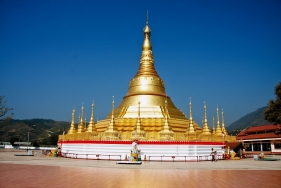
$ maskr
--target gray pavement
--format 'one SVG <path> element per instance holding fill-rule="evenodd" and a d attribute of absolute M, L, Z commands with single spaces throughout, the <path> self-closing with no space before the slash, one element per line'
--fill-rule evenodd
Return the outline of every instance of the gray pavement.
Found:
<path fill-rule="evenodd" d="M 39 165 L 48 166 L 78 167 L 97 168 L 103 168 L 126 169 L 156 169 L 191 170 L 281 170 L 281 160 L 277 161 L 256 161 L 252 158 L 243 159 L 239 160 L 220 160 L 217 162 L 206 161 L 196 162 L 169 162 L 143 161 L 142 165 L 138 165 L 116 164 L 116 161 L 100 160 L 96 160 L 74 159 L 59 157 L 52 157 L 43 155 L 40 151 L 35 151 L 33 156 L 14 156 L 14 154 L 20 154 L 27 153 L 26 151 L 22 151 L 10 149 L 0 149 L 0 163 L 11 164 Z M 281 155 L 276 155 L 271 157 L 281 159 Z"/>

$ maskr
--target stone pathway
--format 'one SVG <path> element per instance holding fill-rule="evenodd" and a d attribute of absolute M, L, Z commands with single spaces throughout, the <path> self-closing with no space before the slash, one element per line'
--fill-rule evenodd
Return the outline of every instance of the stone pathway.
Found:
<path fill-rule="evenodd" d="M 240 160 L 223 160 L 216 162 L 207 161 L 199 162 L 148 162 L 144 161 L 142 165 L 134 165 L 116 164 L 116 161 L 93 160 L 71 159 L 67 158 L 47 157 L 35 151 L 34 156 L 14 156 L 15 153 L 19 154 L 19 151 L 0 149 L 0 187 L 64 187 L 110 187 L 119 188 L 128 187 L 132 188 L 137 187 L 141 188 L 162 187 L 220 187 L 272 187 L 281 187 L 281 161 L 254 161 L 252 158 Z M 275 158 L 281 158 L 281 156 L 275 156 Z"/>

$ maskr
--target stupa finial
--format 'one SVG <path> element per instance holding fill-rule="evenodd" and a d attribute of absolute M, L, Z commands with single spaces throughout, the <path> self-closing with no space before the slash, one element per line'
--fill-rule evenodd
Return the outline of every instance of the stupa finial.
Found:
<path fill-rule="evenodd" d="M 148 11 L 147 9 L 146 20 L 146 25 L 148 25 Z"/>
<path fill-rule="evenodd" d="M 214 118 L 214 114 L 212 120 L 213 133 L 215 133 Z"/>
<path fill-rule="evenodd" d="M 204 126 L 206 124 L 207 126 L 207 121 L 206 108 L 206 102 L 204 100 Z"/>
<path fill-rule="evenodd" d="M 189 103 L 190 109 L 190 113 L 189 128 L 189 133 L 194 133 L 193 121 L 192 114 L 192 107 L 191 96 L 190 98 L 190 102 Z"/>
<path fill-rule="evenodd" d="M 221 127 L 220 126 L 219 113 L 218 104 L 217 107 L 217 127 Z"/>
<path fill-rule="evenodd" d="M 112 120 L 114 117 L 114 96 L 111 97 L 113 98 L 112 105 Z"/>
<path fill-rule="evenodd" d="M 217 106 L 217 122 L 216 135 L 222 135 L 222 131 L 220 127 L 219 113 L 218 104 Z"/>
<path fill-rule="evenodd" d="M 94 101 L 93 99 L 92 106 L 92 112 L 90 122 L 94 124 Z"/>
<path fill-rule="evenodd" d="M 192 117 L 192 107 L 191 96 L 190 98 L 190 103 L 189 101 L 190 111 L 190 120 L 191 122 L 193 118 Z"/>

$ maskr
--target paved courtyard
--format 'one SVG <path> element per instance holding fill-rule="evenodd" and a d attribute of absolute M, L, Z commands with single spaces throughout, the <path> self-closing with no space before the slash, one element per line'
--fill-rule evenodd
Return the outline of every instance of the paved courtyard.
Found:
<path fill-rule="evenodd" d="M 136 187 L 141 188 L 148 188 L 159 187 L 163 188 L 170 187 L 247 187 L 281 187 L 281 161 L 254 161 L 252 158 L 240 160 L 223 160 L 216 162 L 207 161 L 199 162 L 145 162 L 141 165 L 134 165 L 116 164 L 116 161 L 94 160 L 89 160 L 49 157 L 43 155 L 39 152 L 35 152 L 35 156 L 14 156 L 14 154 L 26 153 L 26 151 L 21 151 L 5 149 L 0 149 L 0 187 L 54 187 L 97 187 L 132 188 Z M 276 158 L 281 158 L 281 156 L 273 156 Z"/>

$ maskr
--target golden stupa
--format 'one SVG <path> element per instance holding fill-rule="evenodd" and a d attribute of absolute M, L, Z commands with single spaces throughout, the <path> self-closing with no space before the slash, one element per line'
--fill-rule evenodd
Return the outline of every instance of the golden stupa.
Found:
<path fill-rule="evenodd" d="M 143 42 L 139 68 L 135 76 L 130 82 L 128 92 L 116 109 L 114 107 L 114 96 L 112 103 L 112 110 L 105 119 L 94 123 L 94 104 L 92 104 L 92 115 L 88 127 L 84 115 L 84 109 L 83 105 L 79 119 L 77 131 L 74 122 L 74 116 L 75 110 L 73 110 L 72 117 L 72 122 L 69 130 L 66 135 L 60 135 L 60 139 L 65 140 L 146 140 L 151 141 L 155 140 L 196 141 L 210 141 L 235 140 L 230 136 L 228 136 L 224 126 L 220 129 L 219 116 L 217 107 L 217 128 L 211 131 L 208 125 L 206 113 L 206 104 L 204 104 L 204 118 L 202 128 L 192 119 L 192 105 L 190 100 L 190 115 L 189 119 L 176 107 L 166 92 L 164 82 L 160 77 L 154 67 L 154 60 L 151 41 L 150 42 L 151 31 L 149 27 L 147 17 L 145 26 L 143 30 L 144 34 L 144 42 Z"/>

